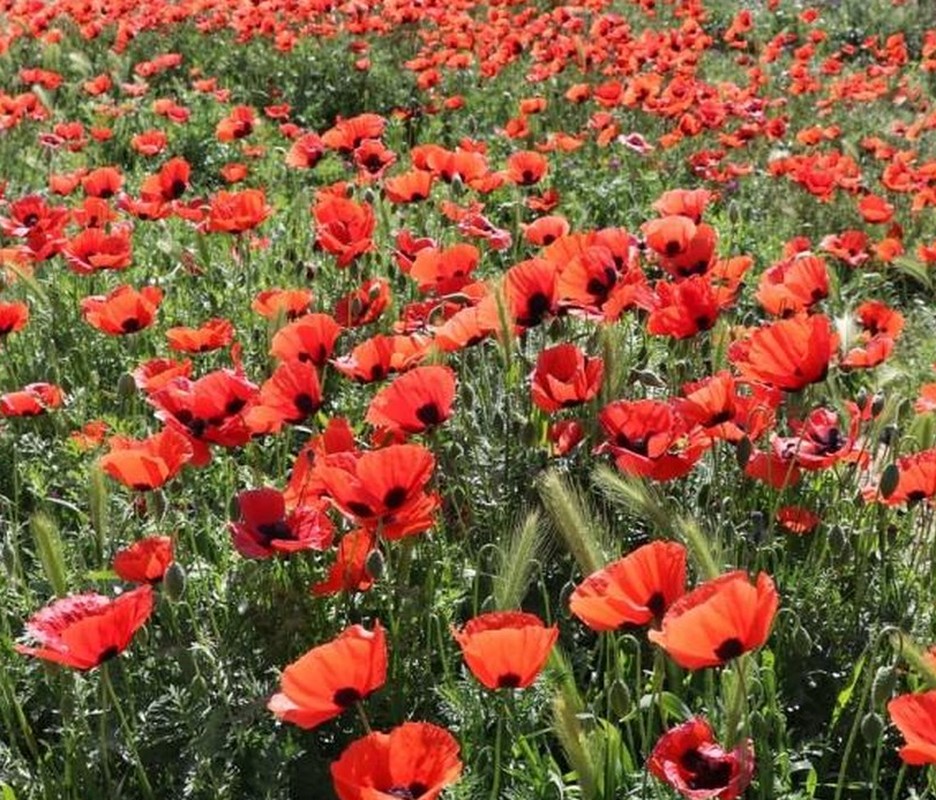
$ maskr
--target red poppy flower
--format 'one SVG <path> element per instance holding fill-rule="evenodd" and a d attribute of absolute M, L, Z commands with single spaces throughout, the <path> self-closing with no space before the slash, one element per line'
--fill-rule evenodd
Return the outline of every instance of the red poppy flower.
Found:
<path fill-rule="evenodd" d="M 150 326 L 154 320 L 156 312 L 163 298 L 163 292 L 156 286 L 147 286 L 138 291 L 133 286 L 121 285 L 106 295 L 85 297 L 81 302 L 81 309 L 86 322 L 101 331 L 110 335 L 123 335 L 137 332 Z"/>
<path fill-rule="evenodd" d="M 638 548 L 623 558 L 590 575 L 573 592 L 569 600 L 571 612 L 592 629 L 598 631 L 615 630 L 626 624 L 640 626 L 661 620 L 667 609 L 685 592 L 686 572 L 686 551 L 683 545 L 673 542 L 656 541 Z"/>
<path fill-rule="evenodd" d="M 906 743 L 899 751 L 900 758 L 907 764 L 914 765 L 936 764 L 936 689 L 923 693 L 898 696 L 889 702 L 887 708 L 892 721 L 897 726 L 904 738 Z"/>
<path fill-rule="evenodd" d="M 388 167 L 395 163 L 397 158 L 396 154 L 390 150 L 380 141 L 376 139 L 365 139 L 353 152 L 353 161 L 358 170 L 358 183 L 367 184 L 381 177 Z"/>
<path fill-rule="evenodd" d="M 307 505 L 299 506 L 288 514 L 283 493 L 271 488 L 242 491 L 237 498 L 240 516 L 240 521 L 230 523 L 233 544 L 240 554 L 248 558 L 263 559 L 276 555 L 307 550 L 324 550 L 331 546 L 334 527 L 320 506 Z"/>
<path fill-rule="evenodd" d="M 434 178 L 433 173 L 424 170 L 414 169 L 385 180 L 383 188 L 386 196 L 392 203 L 401 204 L 419 202 L 429 198 Z"/>
<path fill-rule="evenodd" d="M 539 354 L 532 378 L 531 392 L 534 404 L 547 413 L 552 413 L 561 409 L 578 405 L 594 398 L 600 389 L 603 377 L 604 363 L 601 358 L 587 356 L 577 346 L 567 343 L 545 349 Z"/>
<path fill-rule="evenodd" d="M 385 683 L 387 670 L 387 648 L 384 630 L 377 621 L 372 632 L 359 625 L 352 625 L 330 642 L 314 648 L 284 669 L 281 679 L 281 692 L 274 694 L 266 706 L 278 718 L 306 729 L 311 729 L 341 714 L 344 710 L 365 699 Z"/>
<path fill-rule="evenodd" d="M 531 244 L 538 246 L 547 246 L 557 239 L 568 234 L 570 230 L 570 224 L 566 218 L 559 215 L 541 217 L 530 224 L 523 226 L 524 239 Z"/>
<path fill-rule="evenodd" d="M 390 282 L 383 278 L 374 278 L 364 282 L 359 288 L 339 298 L 335 305 L 334 314 L 336 321 L 343 327 L 358 327 L 368 324 L 377 320 L 390 304 L 391 298 Z"/>
<path fill-rule="evenodd" d="M 337 558 L 329 570 L 326 580 L 313 585 L 311 591 L 314 596 L 327 596 L 345 592 L 368 591 L 375 581 L 366 568 L 367 558 L 375 546 L 375 538 L 373 533 L 365 529 L 357 529 L 344 535 L 339 542 Z"/>
<path fill-rule="evenodd" d="M 370 424 L 404 436 L 423 432 L 445 422 L 451 415 L 456 389 L 455 374 L 451 368 L 443 366 L 425 366 L 415 368 L 398 377 L 374 397 L 369 406 L 365 419 Z"/>
<path fill-rule="evenodd" d="M 251 305 L 251 309 L 267 319 L 276 319 L 280 313 L 288 320 L 293 320 L 306 314 L 313 299 L 313 292 L 308 289 L 270 289 L 258 293 Z"/>
<path fill-rule="evenodd" d="M 88 172 L 82 179 L 81 184 L 86 195 L 105 199 L 116 195 L 122 187 L 124 179 L 118 168 L 112 167 L 102 167 Z"/>
<path fill-rule="evenodd" d="M 858 204 L 858 210 L 864 221 L 871 224 L 881 224 L 889 222 L 893 216 L 895 210 L 893 205 L 880 196 L 872 194 L 867 194 L 862 197 Z"/>
<path fill-rule="evenodd" d="M 110 452 L 100 459 L 99 465 L 107 474 L 127 487 L 137 491 L 149 491 L 160 487 L 177 475 L 183 466 L 191 460 L 193 453 L 192 445 L 187 437 L 172 428 L 167 428 L 143 440 L 135 440 L 122 437 L 113 437 L 109 440 Z"/>
<path fill-rule="evenodd" d="M 548 316 L 556 314 L 558 303 L 558 271 L 555 264 L 545 259 L 537 258 L 521 262 L 511 267 L 505 275 L 504 288 L 505 299 L 512 319 L 516 324 L 526 327 L 533 327 L 539 324 Z"/>
<path fill-rule="evenodd" d="M 113 562 L 113 569 L 121 579 L 130 582 L 155 584 L 162 580 L 166 570 L 173 561 L 173 542 L 170 536 L 151 536 L 140 540 L 116 553 Z"/>
<path fill-rule="evenodd" d="M 799 466 L 808 471 L 825 469 L 841 461 L 859 462 L 866 459 L 867 455 L 857 443 L 860 420 L 857 415 L 853 415 L 847 429 L 843 430 L 837 411 L 826 408 L 814 409 L 803 421 L 791 420 L 790 426 L 795 435 L 790 437 L 773 437 L 772 444 L 775 453 L 784 460 L 791 459 Z"/>
<path fill-rule="evenodd" d="M 27 323 L 29 318 L 29 307 L 24 302 L 0 302 L 0 341 L 11 333 L 23 329 Z"/>
<path fill-rule="evenodd" d="M 687 251 L 697 231 L 697 225 L 690 218 L 680 215 L 670 215 L 662 218 L 649 221 L 642 226 L 642 230 L 646 238 L 647 245 L 659 255 L 669 258 L 674 258 Z"/>
<path fill-rule="evenodd" d="M 328 314 L 315 313 L 302 316 L 280 329 L 272 338 L 270 354 L 282 361 L 298 360 L 311 363 L 318 367 L 323 367 L 333 353 L 335 343 L 342 330 L 341 326 Z"/>
<path fill-rule="evenodd" d="M 652 205 L 652 208 L 664 217 L 674 215 L 688 217 L 693 223 L 698 224 L 706 207 L 713 197 L 709 190 L 703 189 L 688 190 L 684 189 L 677 189 L 664 192 Z"/>
<path fill-rule="evenodd" d="M 558 637 L 558 628 L 554 626 L 547 628 L 538 616 L 515 610 L 483 614 L 472 619 L 459 630 L 453 629 L 453 635 L 461 648 L 466 664 L 478 680 L 489 689 L 510 688 L 526 688 L 533 683 L 543 668 Z"/>
<path fill-rule="evenodd" d="M 678 339 L 689 338 L 714 326 L 721 310 L 730 304 L 733 298 L 733 291 L 713 287 L 707 276 L 695 275 L 674 283 L 658 281 L 647 305 L 650 312 L 647 322 L 647 329 L 650 334 L 669 336 Z"/>
<path fill-rule="evenodd" d="M 219 142 L 229 142 L 237 139 L 241 139 L 251 134 L 256 123 L 256 112 L 251 107 L 240 105 L 232 109 L 228 116 L 218 122 L 215 132 Z"/>
<path fill-rule="evenodd" d="M 778 523 L 786 530 L 793 534 L 800 535 L 808 534 L 816 528 L 820 521 L 820 517 L 806 508 L 794 506 L 784 506 L 778 510 L 776 518 Z"/>
<path fill-rule="evenodd" d="M 258 387 L 238 372 L 222 368 L 193 381 L 187 378 L 176 378 L 148 397 L 148 402 L 157 409 L 157 417 L 190 438 L 194 449 L 192 464 L 202 466 L 210 460 L 209 443 L 230 447 L 242 446 L 250 439 L 252 432 L 246 422 L 245 414 L 258 399 Z"/>
<path fill-rule="evenodd" d="M 399 444 L 360 454 L 344 452 L 327 455 L 316 468 L 317 475 L 332 501 L 340 511 L 371 530 L 379 528 L 382 536 L 393 539 L 427 530 L 432 524 L 432 513 L 438 505 L 438 496 L 425 493 L 425 488 L 434 470 L 435 460 L 431 452 L 422 446 L 414 444 Z"/>
<path fill-rule="evenodd" d="M 8 417 L 22 417 L 37 416 L 43 414 L 48 410 L 60 407 L 65 399 L 60 387 L 47 383 L 35 383 L 25 386 L 22 390 L 0 394 L 0 415 Z"/>
<path fill-rule="evenodd" d="M 101 228 L 118 219 L 118 215 L 104 199 L 89 197 L 84 200 L 81 206 L 73 210 L 72 214 L 74 222 L 83 228 Z"/>
<path fill-rule="evenodd" d="M 147 177 L 141 185 L 140 193 L 143 200 L 169 202 L 179 199 L 189 187 L 191 172 L 191 166 L 184 158 L 178 157 L 166 162 L 157 174 Z"/>
<path fill-rule="evenodd" d="M 549 165 L 548 160 L 542 155 L 534 151 L 520 151 L 509 156 L 507 160 L 506 176 L 509 181 L 520 186 L 529 186 L 537 183 L 546 175 Z"/>
<path fill-rule="evenodd" d="M 145 624 L 153 610 L 153 591 L 151 586 L 143 585 L 112 599 L 95 593 L 70 596 L 57 600 L 31 617 L 26 626 L 26 633 L 38 642 L 38 647 L 14 645 L 17 652 L 85 671 L 92 669 L 117 656 L 126 649 L 137 630 Z"/>
<path fill-rule="evenodd" d="M 775 316 L 786 317 L 806 311 L 816 303 L 828 296 L 829 288 L 829 279 L 825 261 L 811 254 L 807 254 L 779 262 L 768 269 L 761 275 L 756 296 L 758 301 L 767 313 Z"/>
<path fill-rule="evenodd" d="M 444 788 L 458 780 L 462 769 L 457 741 L 447 730 L 431 724 L 422 722 L 406 722 L 387 733 L 374 732 L 348 746 L 331 768 L 335 791 L 340 800 L 386 800 L 394 798 L 407 798 L 411 800 L 437 800 Z"/>
<path fill-rule="evenodd" d="M 858 267 L 871 256 L 868 252 L 869 240 L 867 234 L 858 230 L 846 230 L 840 234 L 827 236 L 822 239 L 819 245 L 820 249 L 844 261 L 852 267 Z"/>
<path fill-rule="evenodd" d="M 234 337 L 234 326 L 229 320 L 222 318 L 212 318 L 197 328 L 181 327 L 174 327 L 167 330 L 166 335 L 170 349 L 177 352 L 196 353 L 202 353 L 222 348 L 230 345 Z"/>
<path fill-rule="evenodd" d="M 286 158 L 286 164 L 291 167 L 299 169 L 310 169 L 315 167 L 325 152 L 325 144 L 316 132 L 309 132 L 296 139 L 291 146 Z"/>
<path fill-rule="evenodd" d="M 142 363 L 131 373 L 137 388 L 149 394 L 159 390 L 177 377 L 190 377 L 192 366 L 191 360 L 179 361 L 168 359 L 155 358 Z"/>
<path fill-rule="evenodd" d="M 159 154 L 164 151 L 168 143 L 168 138 L 164 131 L 156 129 L 141 132 L 131 137 L 131 145 L 135 151 L 144 156 L 151 157 Z"/>
<path fill-rule="evenodd" d="M 350 153 L 355 149 L 366 139 L 378 139 L 382 136 L 387 120 L 378 114 L 370 113 L 364 113 L 351 118 L 339 120 L 334 126 L 323 134 L 322 139 L 326 146 L 340 152 Z"/>
<path fill-rule="evenodd" d="M 715 375 L 682 387 L 686 397 L 673 400 L 675 407 L 689 426 L 699 425 L 713 438 L 736 442 L 746 436 L 753 441 L 774 426 L 776 410 L 783 398 L 780 392 L 758 384 L 748 387 L 748 393 L 742 393 L 743 385 L 726 371 L 721 371 Z"/>
<path fill-rule="evenodd" d="M 740 797 L 751 781 L 755 763 L 753 746 L 750 740 L 738 744 L 732 751 L 726 751 L 715 741 L 712 729 L 704 719 L 696 717 L 666 732 L 655 745 L 648 762 L 650 772 L 689 800 L 733 800 Z"/>
<path fill-rule="evenodd" d="M 76 274 L 87 275 L 99 270 L 122 270 L 130 266 L 132 257 L 131 232 L 129 226 L 114 226 L 109 233 L 100 227 L 88 228 L 67 241 L 62 249 L 70 270 Z"/>
<path fill-rule="evenodd" d="M 474 245 L 461 243 L 445 249 L 425 248 L 418 252 L 409 271 L 409 276 L 418 282 L 419 290 L 424 293 L 432 292 L 438 295 L 455 293 L 471 281 L 471 273 L 478 265 L 480 258 L 480 252 Z"/>
<path fill-rule="evenodd" d="M 350 199 L 332 194 L 319 193 L 317 200 L 312 209 L 316 224 L 316 244 L 327 252 L 337 256 L 337 267 L 345 267 L 365 252 L 370 252 L 374 247 L 372 237 L 376 222 L 373 209 L 368 203 L 358 203 Z"/>
<path fill-rule="evenodd" d="M 322 401 L 322 393 L 317 369 L 314 365 L 296 360 L 281 363 L 275 370 L 272 376 L 261 386 L 259 402 L 251 408 L 247 416 L 248 425 L 255 433 L 270 433 L 279 431 L 284 423 L 294 424 L 303 422 L 320 408 Z"/>
<path fill-rule="evenodd" d="M 747 339 L 734 342 L 729 348 L 729 359 L 745 378 L 788 391 L 798 391 L 813 383 L 825 380 L 830 361 L 838 347 L 838 337 L 834 334 L 830 320 L 824 315 L 805 316 L 799 315 L 757 329 Z"/>
<path fill-rule="evenodd" d="M 908 504 L 912 505 L 925 499 L 930 499 L 936 496 L 936 449 L 930 449 L 898 458 L 896 462 L 898 473 L 898 481 L 893 490 L 885 497 L 877 486 L 866 487 L 863 491 L 864 500 L 871 502 L 880 502 L 893 506 Z"/>
<path fill-rule="evenodd" d="M 663 648 L 678 665 L 691 670 L 722 665 L 746 652 L 756 649 L 764 644 L 769 634 L 779 601 L 773 580 L 764 572 L 758 575 L 756 585 L 752 585 L 747 574 L 742 571 L 735 571 L 705 582 L 673 604 L 663 618 L 661 629 L 649 631 L 648 636 L 651 641 Z"/>
<path fill-rule="evenodd" d="M 260 189 L 246 189 L 239 192 L 218 191 L 211 199 L 208 216 L 205 222 L 205 230 L 209 232 L 221 232 L 239 234 L 257 227 L 265 221 L 273 211 L 267 204 L 264 192 Z"/>
<path fill-rule="evenodd" d="M 668 403 L 654 400 L 627 401 L 618 400 L 602 408 L 597 417 L 608 439 L 596 448 L 595 453 L 610 452 L 614 457 L 618 468 L 626 473 L 664 481 L 681 477 L 689 472 L 711 443 L 700 427 L 690 428 Z"/>
<path fill-rule="evenodd" d="M 392 372 L 403 371 L 418 363 L 425 355 L 427 347 L 426 338 L 415 335 L 405 335 L 387 336 L 379 334 L 362 342 L 354 348 L 349 355 L 340 357 L 331 362 L 334 367 L 345 376 L 363 383 L 381 380 Z"/>

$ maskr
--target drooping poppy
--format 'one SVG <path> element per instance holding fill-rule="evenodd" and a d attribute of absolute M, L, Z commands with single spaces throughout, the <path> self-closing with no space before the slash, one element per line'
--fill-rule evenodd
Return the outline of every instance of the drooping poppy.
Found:
<path fill-rule="evenodd" d="M 903 736 L 906 743 L 899 749 L 899 756 L 907 764 L 916 766 L 936 763 L 936 690 L 932 690 L 922 693 L 897 696 L 888 703 L 887 708 L 891 719 Z"/>
<path fill-rule="evenodd" d="M 415 368 L 398 377 L 388 386 L 382 389 L 371 401 L 365 419 L 370 424 L 404 436 L 423 432 L 444 423 L 451 415 L 456 389 L 455 372 L 447 366 L 432 365 Z"/>
<path fill-rule="evenodd" d="M 0 394 L 0 415 L 8 417 L 26 417 L 39 416 L 49 410 L 60 407 L 64 401 L 64 394 L 58 386 L 43 382 L 38 382 L 26 385 L 22 390 Z"/>
<path fill-rule="evenodd" d="M 86 297 L 81 300 L 81 311 L 86 322 L 106 334 L 118 336 L 138 332 L 150 326 L 163 299 L 163 291 L 154 286 L 145 286 L 139 291 L 129 285 L 120 285 L 107 294 Z"/>
<path fill-rule="evenodd" d="M 281 690 L 270 698 L 267 707 L 278 718 L 306 729 L 311 729 L 341 714 L 344 710 L 365 699 L 385 683 L 387 671 L 387 647 L 385 633 L 378 620 L 371 632 L 360 625 L 352 625 L 330 642 L 313 648 L 300 658 L 286 667 L 281 677 Z"/>
<path fill-rule="evenodd" d="M 790 437 L 775 436 L 772 441 L 773 448 L 779 457 L 792 460 L 803 469 L 811 471 L 825 469 L 841 461 L 859 463 L 867 459 L 868 455 L 857 441 L 860 420 L 857 415 L 853 415 L 847 427 L 841 424 L 837 411 L 827 408 L 818 408 L 810 412 L 804 420 L 790 420 L 790 427 L 795 435 Z"/>
<path fill-rule="evenodd" d="M 160 582 L 174 558 L 172 537 L 166 536 L 149 536 L 119 550 L 115 555 L 113 561 L 113 569 L 120 578 L 128 582 L 156 584 Z"/>
<path fill-rule="evenodd" d="M 598 631 L 615 630 L 626 624 L 639 626 L 661 620 L 667 609 L 685 592 L 686 572 L 686 551 L 684 546 L 675 542 L 654 541 L 638 548 L 628 555 L 588 576 L 571 594 L 569 602 L 571 612 L 592 629 Z"/>
<path fill-rule="evenodd" d="M 314 132 L 308 132 L 295 139 L 288 152 L 285 161 L 288 166 L 299 169 L 309 169 L 314 168 L 326 151 L 325 145 L 320 136 Z"/>
<path fill-rule="evenodd" d="M 437 800 L 444 788 L 458 780 L 462 769 L 458 743 L 452 735 L 444 729 L 426 722 L 406 722 L 387 733 L 373 732 L 348 746 L 331 768 L 335 791 L 340 800 L 391 800 L 396 797 L 411 800 Z"/>
<path fill-rule="evenodd" d="M 149 491 L 160 487 L 177 475 L 184 465 L 192 459 L 193 449 L 188 437 L 173 428 L 167 428 L 142 440 L 135 440 L 124 437 L 113 437 L 109 440 L 110 452 L 99 459 L 99 465 L 107 474 L 127 487 L 137 491 Z"/>
<path fill-rule="evenodd" d="M 248 558 L 263 559 L 276 555 L 308 550 L 324 550 L 331 546 L 334 528 L 320 504 L 299 506 L 288 513 L 283 493 L 273 488 L 263 488 L 240 492 L 237 497 L 240 519 L 229 524 L 233 543 L 240 554 Z"/>
<path fill-rule="evenodd" d="M 230 345 L 234 338 L 234 327 L 230 320 L 223 318 L 212 318 L 196 328 L 192 328 L 183 326 L 170 328 L 165 333 L 170 349 L 177 352 L 194 353 L 203 353 L 219 349 Z"/>
<path fill-rule="evenodd" d="M 776 388 L 788 391 L 798 391 L 813 383 L 825 380 L 830 362 L 838 346 L 838 338 L 833 331 L 829 317 L 819 314 L 811 316 L 799 315 L 767 325 L 754 331 L 748 338 L 734 342 L 728 349 L 729 359 L 744 377 L 754 381 L 761 381 Z"/>
<path fill-rule="evenodd" d="M 571 343 L 564 343 L 544 350 L 539 354 L 532 377 L 531 391 L 534 404 L 548 414 L 589 401 L 596 396 L 601 386 L 604 370 L 604 362 L 600 357 L 587 357 L 581 349 Z"/>
<path fill-rule="evenodd" d="M 126 649 L 137 630 L 145 624 L 153 610 L 153 591 L 151 585 L 145 584 L 114 598 L 92 593 L 68 596 L 57 600 L 32 616 L 26 625 L 26 633 L 38 642 L 38 646 L 14 645 L 17 652 L 85 671 L 92 669 L 117 656 Z"/>
<path fill-rule="evenodd" d="M 739 742 L 733 750 L 725 751 L 717 742 L 708 721 L 695 717 L 667 731 L 656 743 L 648 761 L 649 771 L 689 800 L 733 800 L 740 797 L 751 781 L 756 762 L 752 741 Z"/>
<path fill-rule="evenodd" d="M 470 620 L 460 629 L 453 629 L 453 634 L 460 647 L 467 666 L 479 681 L 488 689 L 508 689 L 526 688 L 532 684 L 542 670 L 558 637 L 557 626 L 546 627 L 542 620 L 534 614 L 517 611 L 501 611 L 483 614 Z"/>
<path fill-rule="evenodd" d="M 722 665 L 746 652 L 759 648 L 766 642 L 778 607 L 779 598 L 772 578 L 762 571 L 753 586 L 746 572 L 738 570 L 705 582 L 675 602 L 664 615 L 660 630 L 652 630 L 647 634 L 650 640 L 664 649 L 677 664 L 691 670 Z"/>
<path fill-rule="evenodd" d="M 777 510 L 776 519 L 779 525 L 787 531 L 796 535 L 803 535 L 812 532 L 820 522 L 820 517 L 809 509 L 797 506 L 785 506 Z"/>
<path fill-rule="evenodd" d="M 345 534 L 340 540 L 336 559 L 330 568 L 326 579 L 313 585 L 310 592 L 316 596 L 326 596 L 344 592 L 367 591 L 373 584 L 374 580 L 367 569 L 367 559 L 375 545 L 374 534 L 366 529 L 356 529 Z"/>

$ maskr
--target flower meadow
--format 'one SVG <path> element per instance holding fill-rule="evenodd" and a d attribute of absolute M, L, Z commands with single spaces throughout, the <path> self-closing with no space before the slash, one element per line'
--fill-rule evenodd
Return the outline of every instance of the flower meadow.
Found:
<path fill-rule="evenodd" d="M 619 800 L 623 798 L 889 800 L 936 798 L 936 307 L 936 8 L 930 0 L 381 0 L 0 0 L 0 791 L 4 800 L 211 798 L 347 800 Z"/>

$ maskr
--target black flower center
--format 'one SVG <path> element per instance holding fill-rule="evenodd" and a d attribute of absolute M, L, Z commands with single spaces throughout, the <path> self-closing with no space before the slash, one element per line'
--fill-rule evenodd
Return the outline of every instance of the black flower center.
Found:
<path fill-rule="evenodd" d="M 417 800 L 429 789 L 426 785 L 417 781 L 415 781 L 407 786 L 397 786 L 389 789 L 386 793 L 393 797 L 399 798 L 402 800 Z"/>
<path fill-rule="evenodd" d="M 691 773 L 687 779 L 687 785 L 691 790 L 714 789 L 727 786 L 731 778 L 731 762 L 726 759 L 709 757 L 700 753 L 696 750 L 690 750 L 683 754 L 680 760 L 682 767 Z"/>
<path fill-rule="evenodd" d="M 352 687 L 346 687 L 338 690 L 334 693 L 333 698 L 334 704 L 342 708 L 347 708 L 363 699 L 361 693 L 356 689 Z"/>
<path fill-rule="evenodd" d="M 499 688 L 519 688 L 521 681 L 521 677 L 514 673 L 506 673 L 500 676 L 499 676 L 497 684 Z"/>
<path fill-rule="evenodd" d="M 654 617 L 661 618 L 665 610 L 665 598 L 662 592 L 658 591 L 652 594 L 646 602 L 646 607 L 650 610 Z"/>
<path fill-rule="evenodd" d="M 736 637 L 732 637 L 723 641 L 715 650 L 715 654 L 721 661 L 726 662 L 739 656 L 746 650 L 742 641 Z"/>
<path fill-rule="evenodd" d="M 418 420 L 428 427 L 436 425 L 442 422 L 442 415 L 440 410 L 434 402 L 430 402 L 421 406 L 416 410 L 415 414 Z"/>
<path fill-rule="evenodd" d="M 387 508 L 392 510 L 400 507 L 405 501 L 407 497 L 407 491 L 404 487 L 396 486 L 388 491 L 384 497 L 384 504 Z"/>

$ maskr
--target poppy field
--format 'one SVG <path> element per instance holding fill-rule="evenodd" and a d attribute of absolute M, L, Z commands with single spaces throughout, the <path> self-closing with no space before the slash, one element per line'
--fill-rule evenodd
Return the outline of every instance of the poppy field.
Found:
<path fill-rule="evenodd" d="M 936 8 L 930 0 L 202 0 L 0 0 L 0 794 L 3 800 L 210 798 L 346 800 L 936 799 Z"/>

